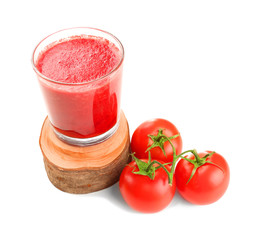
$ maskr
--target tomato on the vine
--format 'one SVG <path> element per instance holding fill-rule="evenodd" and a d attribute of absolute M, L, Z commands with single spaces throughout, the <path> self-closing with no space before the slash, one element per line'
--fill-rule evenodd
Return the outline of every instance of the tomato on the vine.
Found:
<path fill-rule="evenodd" d="M 123 170 L 120 177 L 119 184 L 121 194 L 128 205 L 132 208 L 140 212 L 147 213 L 154 213 L 160 211 L 169 205 L 172 200 L 176 190 L 176 185 L 175 180 L 173 175 L 172 184 L 169 184 L 169 180 L 168 175 L 164 169 L 155 163 L 152 166 L 154 169 L 148 173 L 143 173 L 140 170 L 138 161 L 140 161 L 140 165 L 144 163 L 147 164 L 142 167 L 143 170 L 146 169 L 148 160 L 144 159 L 139 160 L 135 161 L 135 160 L 129 163 Z M 170 171 L 170 167 L 168 165 L 164 165 L 168 172 Z M 158 161 L 162 164 L 165 162 Z M 148 175 L 141 175 L 146 174 Z"/>
<path fill-rule="evenodd" d="M 228 164 L 224 158 L 220 154 L 208 151 L 197 154 L 196 152 L 197 158 L 193 154 L 189 157 L 185 157 L 179 160 L 178 164 L 176 165 L 175 174 L 177 188 L 181 196 L 188 201 L 192 203 L 201 205 L 210 204 L 216 201 L 222 197 L 226 190 L 229 184 L 230 172 Z"/>
<path fill-rule="evenodd" d="M 141 158 L 148 158 L 148 152 L 145 150 L 149 149 L 153 159 L 160 160 L 166 162 L 173 162 L 173 149 L 169 141 L 159 136 L 161 133 L 168 136 L 175 148 L 177 155 L 181 153 L 182 149 L 182 139 L 177 128 L 170 121 L 163 119 L 158 118 L 150 120 L 144 122 L 140 125 L 137 128 L 134 132 L 131 139 L 131 148 L 132 152 L 134 152 L 136 157 Z"/>

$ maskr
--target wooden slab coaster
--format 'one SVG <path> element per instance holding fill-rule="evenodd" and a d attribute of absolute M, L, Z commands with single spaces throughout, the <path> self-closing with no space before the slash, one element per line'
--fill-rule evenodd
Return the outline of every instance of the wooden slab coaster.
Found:
<path fill-rule="evenodd" d="M 130 160 L 130 144 L 129 127 L 127 121 L 123 112 L 121 112 L 119 126 L 113 136 L 101 143 L 95 145 L 82 147 L 74 146 L 65 143 L 58 139 L 53 130 L 48 117 L 45 120 L 41 132 L 39 142 L 42 152 L 46 171 L 49 179 L 54 186 L 63 191 L 71 193 L 88 193 L 100 190 L 110 186 L 118 181 L 122 170 Z"/>

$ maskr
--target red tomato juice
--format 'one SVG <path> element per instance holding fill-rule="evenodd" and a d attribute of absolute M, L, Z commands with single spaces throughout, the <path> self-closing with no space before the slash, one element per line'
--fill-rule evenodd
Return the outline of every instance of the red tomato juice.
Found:
<path fill-rule="evenodd" d="M 49 118 L 54 128 L 59 132 L 69 137 L 80 138 L 88 138 L 100 135 L 108 131 L 117 123 L 120 109 L 121 80 L 122 76 L 122 53 L 115 45 L 108 40 L 101 37 L 89 36 L 74 36 L 48 45 L 39 55 L 35 65 L 37 69 L 41 74 L 38 77 L 40 84 L 46 103 Z"/>

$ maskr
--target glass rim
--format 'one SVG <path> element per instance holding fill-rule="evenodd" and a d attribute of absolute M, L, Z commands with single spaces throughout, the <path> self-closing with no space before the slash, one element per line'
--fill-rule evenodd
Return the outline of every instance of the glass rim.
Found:
<path fill-rule="evenodd" d="M 66 85 L 77 85 L 77 86 L 81 85 L 85 85 L 93 82 L 98 81 L 107 77 L 117 71 L 122 64 L 124 59 L 124 48 L 121 42 L 117 37 L 110 33 L 106 31 L 100 29 L 89 27 L 74 27 L 72 28 L 66 28 L 55 32 L 51 34 L 50 34 L 41 40 L 34 49 L 33 52 L 31 60 L 31 63 L 33 67 L 33 69 L 36 73 L 38 75 L 42 78 L 46 80 L 57 84 Z M 41 73 L 37 68 L 34 61 L 34 57 L 37 49 L 42 42 L 51 36 L 52 36 L 58 33 L 68 30 L 73 30 L 75 29 L 89 29 L 101 32 L 106 34 L 110 36 L 117 41 L 117 42 L 120 46 L 121 52 L 121 58 L 119 62 L 115 68 L 111 71 L 105 75 L 95 79 L 87 81 L 88 82 L 72 83 L 67 83 L 55 80 L 48 77 Z"/>

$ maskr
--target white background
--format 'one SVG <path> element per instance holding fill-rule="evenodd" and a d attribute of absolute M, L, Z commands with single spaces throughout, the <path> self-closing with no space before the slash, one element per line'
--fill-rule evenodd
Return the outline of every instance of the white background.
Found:
<path fill-rule="evenodd" d="M 0 93 L 1 112 L 0 137 L 1 141 L 0 188 L 0 239 L 109 239 L 147 239 L 225 239 L 237 238 L 264 239 L 263 229 L 264 199 L 263 195 L 264 143 L 263 137 L 264 69 L 264 2 L 252 0 L 164 1 L 116 1 L 112 0 L 36 1 L 1 1 L 0 8 L 0 73 L 1 78 Z M 231 171 L 230 185 L 225 195 L 216 203 L 206 206 L 198 206 L 189 204 L 176 195 L 171 204 L 163 211 L 155 214 L 141 214 L 130 209 L 123 200 L 119 192 L 118 184 L 99 192 L 83 195 L 68 194 L 56 189 L 47 178 L 38 141 L 41 127 L 46 114 L 46 108 L 31 63 L 31 56 L 34 46 L 47 35 L 61 29 L 79 26 L 87 26 L 99 28 L 111 32 L 121 40 L 125 49 L 125 55 L 122 100 L 122 106 L 130 125 L 131 134 L 141 122 L 154 117 L 166 118 L 175 124 L 180 131 L 183 139 L 183 149 L 214 150 L 223 155 L 229 163 Z"/>

